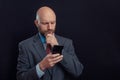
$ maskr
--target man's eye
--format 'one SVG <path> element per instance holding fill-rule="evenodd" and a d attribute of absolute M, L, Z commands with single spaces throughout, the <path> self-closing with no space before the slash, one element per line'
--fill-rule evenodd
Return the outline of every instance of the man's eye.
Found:
<path fill-rule="evenodd" d="M 53 24 L 54 24 L 54 22 L 50 23 Z"/>
<path fill-rule="evenodd" d="M 47 23 L 41 23 L 44 25 L 49 24 Z"/>

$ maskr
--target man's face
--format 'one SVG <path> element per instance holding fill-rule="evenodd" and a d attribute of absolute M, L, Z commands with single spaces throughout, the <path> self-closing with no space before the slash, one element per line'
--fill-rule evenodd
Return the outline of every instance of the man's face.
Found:
<path fill-rule="evenodd" d="M 37 27 L 41 34 L 45 36 L 45 35 L 54 33 L 55 32 L 56 22 L 56 16 L 52 14 L 47 13 L 45 16 L 45 14 L 39 17 L 39 20 L 37 20 L 37 25 L 38 23 Z"/>

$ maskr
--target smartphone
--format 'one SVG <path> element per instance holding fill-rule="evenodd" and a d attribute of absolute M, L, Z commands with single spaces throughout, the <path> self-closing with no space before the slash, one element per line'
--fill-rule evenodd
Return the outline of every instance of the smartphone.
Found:
<path fill-rule="evenodd" d="M 60 45 L 54 45 L 52 49 L 52 53 L 55 54 L 57 53 L 62 54 L 62 51 L 64 46 Z"/>

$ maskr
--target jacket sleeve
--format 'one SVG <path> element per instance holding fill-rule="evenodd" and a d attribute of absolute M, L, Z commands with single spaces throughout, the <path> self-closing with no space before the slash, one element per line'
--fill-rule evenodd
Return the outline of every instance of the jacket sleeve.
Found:
<path fill-rule="evenodd" d="M 72 45 L 72 40 L 65 42 L 65 44 L 64 48 L 62 52 L 63 56 L 63 59 L 60 63 L 64 69 L 65 70 L 70 74 L 74 76 L 75 77 L 79 77 L 82 72 L 83 68 L 83 66 L 79 61 L 75 53 L 73 43 Z"/>
<path fill-rule="evenodd" d="M 39 79 L 40 80 L 37 75 L 36 70 L 36 66 L 35 66 L 31 68 L 30 65 L 29 61 L 28 54 L 29 53 L 24 45 L 25 44 L 19 44 L 19 53 L 18 57 L 17 70 L 17 75 L 16 73 L 17 80 L 38 80 Z"/>

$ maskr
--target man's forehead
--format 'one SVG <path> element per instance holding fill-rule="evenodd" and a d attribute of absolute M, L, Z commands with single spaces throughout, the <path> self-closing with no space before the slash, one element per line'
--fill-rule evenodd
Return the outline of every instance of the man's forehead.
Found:
<path fill-rule="evenodd" d="M 53 14 L 49 15 L 45 14 L 47 15 L 42 15 L 38 18 L 40 18 L 40 21 L 44 21 L 47 22 L 52 21 L 56 21 L 56 16 L 52 15 Z"/>
<path fill-rule="evenodd" d="M 52 21 L 45 20 L 41 20 L 42 23 L 47 23 L 52 22 L 56 22 L 56 20 L 50 20 Z"/>

